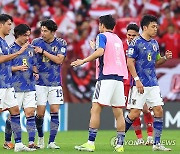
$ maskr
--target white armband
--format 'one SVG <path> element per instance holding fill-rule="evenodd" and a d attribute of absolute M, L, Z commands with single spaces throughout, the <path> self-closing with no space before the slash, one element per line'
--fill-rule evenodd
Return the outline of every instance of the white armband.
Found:
<path fill-rule="evenodd" d="M 136 81 L 140 80 L 138 76 L 133 79 Z"/>

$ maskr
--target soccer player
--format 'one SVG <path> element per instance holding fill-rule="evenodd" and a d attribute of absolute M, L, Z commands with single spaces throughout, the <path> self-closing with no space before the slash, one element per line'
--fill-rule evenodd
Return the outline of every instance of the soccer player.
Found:
<path fill-rule="evenodd" d="M 76 150 L 93 152 L 96 149 L 94 144 L 96 136 L 100 123 L 100 113 L 104 106 L 111 106 L 116 120 L 117 128 L 117 139 L 118 137 L 117 145 L 114 150 L 118 152 L 123 152 L 124 150 L 123 146 L 125 134 L 125 125 L 122 108 L 120 107 L 125 106 L 124 88 L 123 83 L 123 78 L 127 79 L 128 75 L 123 47 L 122 41 L 117 35 L 113 33 L 113 29 L 115 25 L 115 19 L 110 15 L 106 15 L 99 18 L 99 28 L 100 34 L 97 35 L 96 42 L 96 47 L 95 52 L 83 60 L 78 59 L 70 64 L 75 67 L 83 64 L 90 61 L 97 59 L 96 64 L 97 79 L 98 79 L 92 101 L 91 116 L 89 126 L 89 137 L 87 142 L 79 146 L 75 146 Z"/>
<path fill-rule="evenodd" d="M 130 98 L 131 108 L 130 112 L 125 119 L 126 125 L 126 133 L 130 127 L 135 119 L 139 117 L 145 103 L 145 101 L 149 108 L 151 106 L 154 113 L 154 120 L 153 124 L 154 130 L 154 144 L 152 149 L 155 151 L 157 150 L 164 151 L 170 151 L 171 149 L 163 146 L 160 142 L 160 138 L 162 133 L 163 125 L 163 110 L 162 105 L 164 105 L 163 101 L 160 95 L 160 88 L 159 88 L 155 70 L 155 64 L 159 65 L 163 63 L 168 59 L 172 58 L 172 51 L 166 51 L 165 56 L 161 58 L 159 48 L 157 41 L 152 38 L 156 36 L 158 28 L 157 18 L 151 15 L 145 15 L 141 21 L 142 35 L 137 38 L 138 39 L 133 40 L 129 46 L 128 53 L 128 58 L 127 62 L 129 70 L 131 74 L 134 79 L 134 84 Z"/>
<path fill-rule="evenodd" d="M 145 144 L 148 145 L 152 145 L 153 143 L 153 136 L 152 138 L 153 132 L 153 118 L 150 111 L 149 111 L 147 106 L 145 103 L 144 106 L 142 110 L 144 117 L 144 121 L 146 125 L 147 133 L 148 135 L 147 140 Z M 128 47 L 131 41 L 134 41 L 132 40 L 136 38 L 135 37 L 139 36 L 139 29 L 138 25 L 134 24 L 129 24 L 127 27 L 127 34 L 126 32 L 127 39 L 124 43 L 123 45 L 126 52 L 128 51 Z M 141 124 L 140 117 L 139 117 L 135 119 L 132 125 L 135 131 L 137 138 L 138 138 L 137 143 L 138 145 L 143 144 L 144 144 L 143 136 L 142 135 Z M 128 96 L 130 88 L 131 76 L 129 72 L 128 76 L 128 80 L 124 80 L 125 95 L 127 99 L 128 97 Z M 130 109 L 131 104 L 127 104 L 127 109 Z"/>
<path fill-rule="evenodd" d="M 36 101 L 35 82 L 35 78 L 38 78 L 37 69 L 35 65 L 35 62 L 34 49 L 30 44 L 22 54 L 15 58 L 11 61 L 12 69 L 12 78 L 13 86 L 15 90 L 15 94 L 20 108 L 22 107 L 24 110 L 27 121 L 26 126 L 29 137 L 29 148 L 38 149 L 38 147 L 34 144 L 36 128 L 35 123 L 35 115 Z M 20 24 L 14 28 L 14 35 L 16 40 L 15 41 L 11 46 L 10 51 L 11 54 L 18 52 L 24 44 L 28 42 L 31 31 L 30 27 L 25 24 Z M 5 134 L 6 138 L 5 136 L 6 141 L 4 145 L 4 148 L 11 138 L 11 131 L 7 130 Z"/>
<path fill-rule="evenodd" d="M 35 118 L 37 130 L 38 130 L 38 142 L 37 146 L 41 147 L 39 148 L 44 148 L 44 143 L 43 122 L 44 115 L 45 113 L 47 100 L 50 106 L 50 114 L 51 118 L 50 127 L 50 135 L 48 144 L 47 148 L 54 149 L 59 149 L 60 147 L 56 145 L 54 141 L 58 130 L 59 124 L 59 110 L 60 104 L 63 104 L 63 94 L 61 84 L 61 79 L 60 75 L 61 69 L 61 65 L 63 62 L 66 55 L 66 48 L 67 44 L 65 40 L 58 38 L 55 37 L 55 33 L 57 29 L 57 27 L 56 23 L 52 20 L 46 20 L 41 22 L 41 31 L 42 37 L 40 38 L 34 39 L 32 45 L 37 46 L 35 49 L 36 54 L 37 52 L 37 63 L 36 65 L 39 72 L 39 78 L 37 81 L 36 89 L 37 97 L 37 114 Z"/>
<path fill-rule="evenodd" d="M 9 35 L 11 28 L 12 23 L 13 21 L 12 17 L 6 14 L 1 14 L 0 17 L 0 80 L 0 112 L 1 112 L 6 109 L 10 112 L 11 126 L 12 130 L 14 134 L 15 142 L 15 146 L 14 150 L 15 152 L 24 151 L 32 151 L 35 149 L 31 149 L 25 146 L 21 141 L 21 132 L 20 117 L 20 113 L 17 101 L 15 98 L 14 89 L 12 85 L 12 77 L 11 64 L 10 60 L 11 60 L 22 54 L 24 52 L 28 45 L 28 43 L 24 44 L 16 53 L 10 54 L 9 55 L 10 50 L 8 45 L 6 41 L 5 40 L 5 36 Z"/>

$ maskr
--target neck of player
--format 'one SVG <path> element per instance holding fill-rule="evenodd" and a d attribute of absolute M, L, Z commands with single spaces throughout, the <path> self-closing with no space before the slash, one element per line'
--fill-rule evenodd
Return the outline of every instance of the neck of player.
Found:
<path fill-rule="evenodd" d="M 26 43 L 22 43 L 20 40 L 16 39 L 15 41 L 17 45 L 18 44 L 20 46 L 22 46 Z"/>
<path fill-rule="evenodd" d="M 3 39 L 5 39 L 6 34 L 5 36 L 0 30 L 0 37 Z"/>
<path fill-rule="evenodd" d="M 44 40 L 48 43 L 50 43 L 54 41 L 55 37 L 54 36 L 52 37 L 48 38 L 50 39 Z"/>
<path fill-rule="evenodd" d="M 146 40 L 148 41 L 152 39 L 152 37 L 146 33 L 144 31 L 141 36 Z"/>

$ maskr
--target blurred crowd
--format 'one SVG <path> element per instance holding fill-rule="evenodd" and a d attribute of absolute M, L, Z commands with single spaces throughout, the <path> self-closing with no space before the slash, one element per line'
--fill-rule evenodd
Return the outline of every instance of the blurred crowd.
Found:
<path fill-rule="evenodd" d="M 147 13 L 152 14 L 158 17 L 160 23 L 157 39 L 161 49 L 162 54 L 167 50 L 171 50 L 173 53 L 173 58 L 180 58 L 180 0 L 0 0 L 0 13 L 6 13 L 12 15 L 14 20 L 15 25 L 22 23 L 26 23 L 31 27 L 32 31 L 31 39 L 36 38 L 40 36 L 39 21 L 46 19 L 52 19 L 58 24 L 57 37 L 61 37 L 65 39 L 68 43 L 68 50 L 71 54 L 68 55 L 69 59 L 78 58 L 84 58 L 92 52 L 89 45 L 89 40 L 94 40 L 98 32 L 98 24 L 97 20 L 100 15 L 107 14 L 113 14 L 117 21 L 117 25 L 114 30 L 124 42 L 126 38 L 126 28 L 127 24 L 134 22 L 138 24 L 142 16 Z M 88 65 L 84 67 L 89 67 Z"/>

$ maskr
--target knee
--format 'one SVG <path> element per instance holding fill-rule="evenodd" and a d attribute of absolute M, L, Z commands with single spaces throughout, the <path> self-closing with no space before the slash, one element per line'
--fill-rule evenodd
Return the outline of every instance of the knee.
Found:
<path fill-rule="evenodd" d="M 32 110 L 30 111 L 26 111 L 25 114 L 26 117 L 30 117 L 34 116 L 34 112 L 36 111 Z"/>
<path fill-rule="evenodd" d="M 37 114 L 38 118 L 44 118 L 44 114 L 43 113 L 39 113 Z"/>
<path fill-rule="evenodd" d="M 100 113 L 100 109 L 96 107 L 92 107 L 90 111 L 90 113 L 91 115 L 95 113 L 97 114 Z"/>
<path fill-rule="evenodd" d="M 157 117 L 163 117 L 163 110 L 162 106 L 158 106 L 154 107 L 154 111 L 153 109 L 154 113 L 154 116 Z"/>
<path fill-rule="evenodd" d="M 128 115 L 131 120 L 134 120 L 141 115 L 140 114 L 141 111 L 137 109 L 131 109 L 130 113 L 128 114 L 130 115 Z"/>
<path fill-rule="evenodd" d="M 17 106 L 10 108 L 10 110 L 9 110 L 11 115 L 16 115 L 20 114 L 19 107 Z"/>

